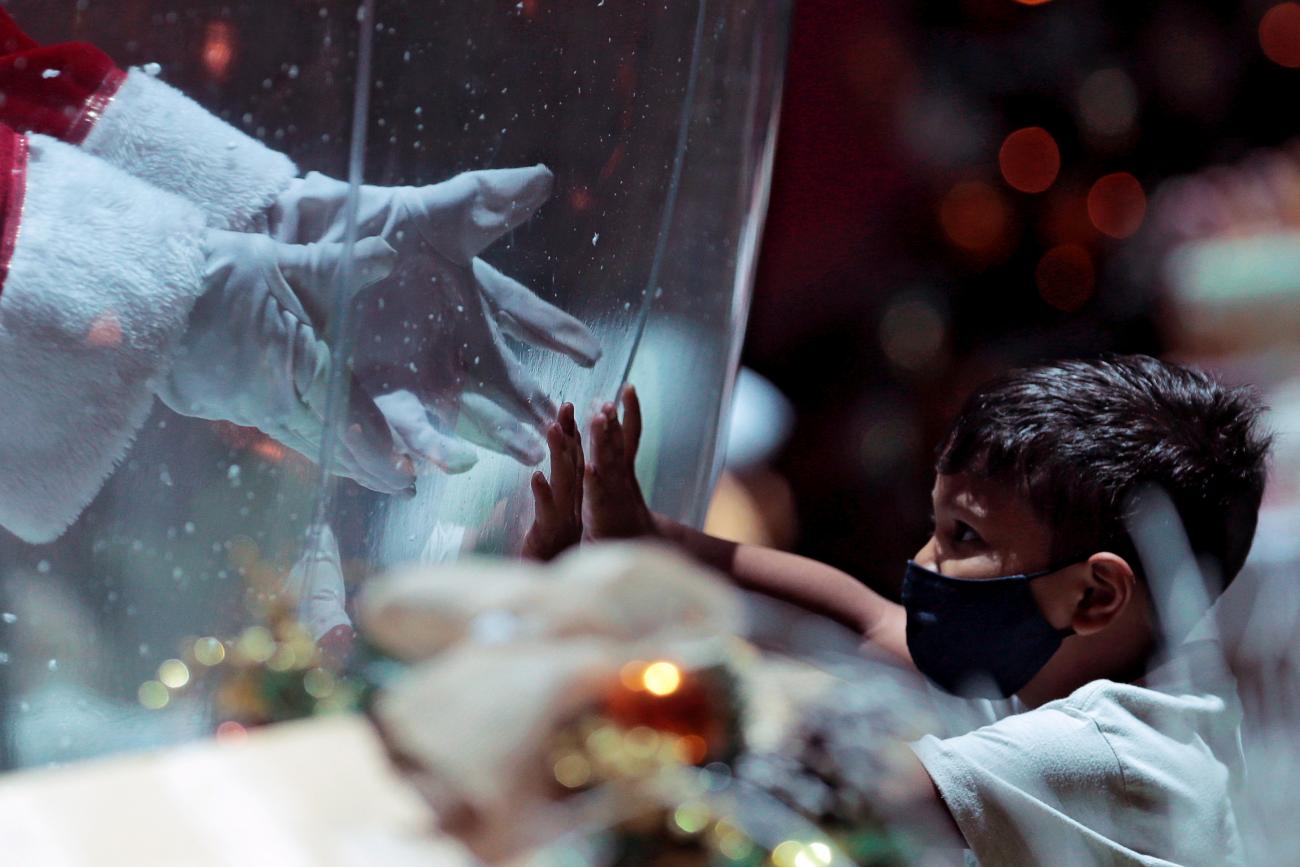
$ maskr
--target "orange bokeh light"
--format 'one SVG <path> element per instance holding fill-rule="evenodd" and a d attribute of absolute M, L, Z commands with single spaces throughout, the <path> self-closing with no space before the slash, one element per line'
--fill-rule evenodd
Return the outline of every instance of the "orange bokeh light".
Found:
<path fill-rule="evenodd" d="M 230 23 L 223 21 L 210 21 L 207 26 L 201 56 L 204 67 L 212 78 L 221 82 L 227 77 L 234 59 L 236 35 L 234 28 Z"/>
<path fill-rule="evenodd" d="M 955 245 L 970 252 L 981 253 L 993 253 L 1006 246 L 1012 218 L 1011 210 L 1002 194 L 986 183 L 974 181 L 956 184 L 944 198 L 940 206 L 940 222 L 948 236 Z"/>
<path fill-rule="evenodd" d="M 999 164 L 1004 178 L 1011 187 L 1026 193 L 1040 193 L 1050 188 L 1058 176 L 1061 164 L 1059 148 L 1050 133 L 1040 127 L 1028 127 L 1016 131 L 1007 136 L 999 150 Z"/>
<path fill-rule="evenodd" d="M 1014 0 L 1021 5 L 1030 6 L 1035 6 L 1044 5 L 1051 0 Z"/>
<path fill-rule="evenodd" d="M 1262 50 L 1269 59 L 1282 66 L 1289 68 L 1300 68 L 1300 2 L 1285 2 L 1273 6 L 1262 18 L 1259 25 L 1259 39 Z"/>
<path fill-rule="evenodd" d="M 1142 224 L 1147 208 L 1146 196 L 1141 185 L 1133 175 L 1125 171 L 1104 176 L 1095 182 L 1089 192 L 1087 199 L 1088 214 L 1094 226 L 1102 233 L 1116 239 L 1127 238 L 1134 234 Z"/>
<path fill-rule="evenodd" d="M 1044 301 L 1056 308 L 1068 312 L 1078 311 L 1092 296 L 1095 286 L 1095 269 L 1092 258 L 1086 249 L 1076 244 L 1063 244 L 1052 248 L 1042 257 L 1035 271 L 1035 277 L 1039 292 Z"/>

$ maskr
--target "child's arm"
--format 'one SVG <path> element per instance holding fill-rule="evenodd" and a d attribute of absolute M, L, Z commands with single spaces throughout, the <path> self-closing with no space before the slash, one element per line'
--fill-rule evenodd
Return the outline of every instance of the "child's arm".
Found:
<path fill-rule="evenodd" d="M 843 571 L 802 556 L 760 546 L 734 543 L 714 537 L 659 516 L 655 516 L 656 535 L 671 542 L 706 564 L 728 575 L 741 587 L 775 597 L 830 618 L 858 632 L 865 639 L 910 666 L 911 660 L 906 648 L 904 611 L 900 605 L 885 598 Z"/>
<path fill-rule="evenodd" d="M 730 576 L 739 586 L 773 596 L 824 615 L 842 623 L 903 662 L 910 664 L 905 637 L 905 616 L 901 606 L 884 598 L 846 573 L 813 560 L 777 550 L 725 541 L 653 514 L 646 505 L 635 476 L 634 466 L 642 425 L 640 404 L 634 388 L 630 385 L 623 391 L 624 419 L 620 422 L 614 404 L 607 404 L 593 418 L 590 435 L 592 456 L 585 473 L 586 503 L 584 509 L 586 533 L 591 538 L 658 537 L 667 540 L 708 565 Z"/>

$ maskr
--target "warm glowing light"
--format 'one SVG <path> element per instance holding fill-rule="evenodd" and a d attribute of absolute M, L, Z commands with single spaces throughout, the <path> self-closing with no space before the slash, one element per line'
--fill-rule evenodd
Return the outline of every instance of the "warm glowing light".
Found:
<path fill-rule="evenodd" d="M 633 758 L 646 759 L 653 757 L 659 750 L 661 739 L 658 732 L 647 726 L 636 726 L 625 733 L 623 743 L 624 751 Z"/>
<path fill-rule="evenodd" d="M 726 822 L 720 822 L 715 825 L 713 833 L 713 841 L 719 852 L 726 857 L 734 861 L 739 861 L 747 859 L 753 850 L 753 845 L 745 834 L 738 829 Z"/>
<path fill-rule="evenodd" d="M 213 21 L 208 23 L 201 55 L 203 65 L 211 77 L 217 80 L 224 80 L 229 72 L 235 53 L 235 31 L 230 23 L 223 21 Z"/>
<path fill-rule="evenodd" d="M 303 679 L 305 691 L 312 697 L 318 699 L 326 698 L 332 694 L 336 687 L 336 680 L 330 672 L 320 668 L 315 668 L 306 673 Z"/>
<path fill-rule="evenodd" d="M 1087 196 L 1087 205 L 1089 216 L 1094 226 L 1101 232 L 1113 238 L 1122 239 L 1132 236 L 1142 224 L 1146 210 L 1146 197 L 1141 185 L 1132 174 L 1121 172 L 1104 176 L 1094 183 Z"/>
<path fill-rule="evenodd" d="M 1273 6 L 1261 19 L 1259 27 L 1259 41 L 1264 54 L 1275 63 L 1288 68 L 1300 68 L 1300 2 L 1285 2 Z"/>
<path fill-rule="evenodd" d="M 811 853 L 817 861 L 828 866 L 832 861 L 832 851 L 829 845 L 823 842 L 818 841 L 810 844 L 808 848 Z"/>
<path fill-rule="evenodd" d="M 253 453 L 272 463 L 279 463 L 285 461 L 290 451 L 280 444 L 267 437 L 262 437 L 254 442 L 252 446 Z"/>
<path fill-rule="evenodd" d="M 270 631 L 263 627 L 257 626 L 246 629 L 241 636 L 237 645 L 238 652 L 249 661 L 256 663 L 265 663 L 273 656 L 276 650 L 276 643 Z"/>
<path fill-rule="evenodd" d="M 1015 0 L 1018 4 L 1026 6 L 1037 6 L 1044 5 L 1051 0 Z"/>
<path fill-rule="evenodd" d="M 947 235 L 955 245 L 969 252 L 986 254 L 993 253 L 1006 246 L 1012 219 L 1011 209 L 1001 194 L 989 185 L 978 181 L 970 181 L 956 184 L 944 198 L 940 207 L 940 221 Z"/>
<path fill-rule="evenodd" d="M 805 845 L 797 841 L 788 840 L 778 845 L 772 852 L 771 859 L 775 867 L 812 867 L 811 858 Z"/>
<path fill-rule="evenodd" d="M 197 662 L 205 666 L 215 666 L 224 661 L 226 653 L 224 645 L 221 641 L 214 637 L 204 637 L 197 640 L 194 645 L 194 655 Z"/>
<path fill-rule="evenodd" d="M 687 834 L 697 834 L 703 831 L 708 827 L 711 817 L 711 813 L 706 805 L 699 802 L 692 801 L 681 804 L 674 812 L 673 821 L 679 830 Z"/>
<path fill-rule="evenodd" d="M 1074 244 L 1064 244 L 1052 248 L 1044 255 L 1037 266 L 1035 276 L 1040 295 L 1047 304 L 1067 312 L 1077 311 L 1092 297 L 1095 285 L 1095 271 L 1091 256 L 1084 247 Z"/>
<path fill-rule="evenodd" d="M 646 667 L 642 675 L 642 682 L 645 689 L 655 696 L 667 696 L 677 691 L 681 684 L 682 678 L 680 670 L 677 666 L 669 662 L 660 661 Z"/>
<path fill-rule="evenodd" d="M 297 668 L 299 661 L 294 647 L 287 643 L 280 643 L 275 652 L 266 664 L 271 671 L 286 672 Z M 305 664 L 310 657 L 302 660 Z"/>
<path fill-rule="evenodd" d="M 1028 193 L 1039 193 L 1049 189 L 1058 176 L 1061 164 L 1059 148 L 1050 133 L 1040 127 L 1028 127 L 1014 132 L 1007 136 L 999 150 L 999 165 L 1006 182 L 1015 189 Z"/>
<path fill-rule="evenodd" d="M 170 699 L 170 694 L 166 687 L 159 681 L 151 680 L 142 684 L 138 689 L 137 696 L 140 704 L 149 710 L 160 710 L 168 704 Z"/>
<path fill-rule="evenodd" d="M 168 659 L 161 664 L 158 669 L 158 680 L 167 687 L 171 689 L 179 689 L 185 686 L 190 680 L 190 672 L 184 662 L 178 659 Z"/>
<path fill-rule="evenodd" d="M 553 766 L 553 772 L 556 779 L 564 788 L 577 789 L 582 787 L 590 781 L 592 771 L 591 766 L 587 759 L 577 752 L 562 756 Z"/>
<path fill-rule="evenodd" d="M 695 765 L 701 763 L 708 755 L 709 750 L 707 742 L 702 736 L 691 734 L 678 739 L 674 746 L 678 759 L 685 764 Z"/>
<path fill-rule="evenodd" d="M 595 198 L 589 189 L 584 186 L 577 186 L 569 191 L 569 205 L 572 210 L 578 213 L 582 213 L 590 210 L 595 205 Z"/>
<path fill-rule="evenodd" d="M 620 670 L 620 681 L 625 688 L 634 691 L 644 691 L 645 687 L 643 679 L 647 664 L 644 660 L 634 660 L 625 664 Z"/>
<path fill-rule="evenodd" d="M 247 739 L 247 731 L 245 727 L 237 722 L 233 721 L 225 721 L 218 725 L 215 733 L 217 741 L 225 743 L 241 742 Z"/>

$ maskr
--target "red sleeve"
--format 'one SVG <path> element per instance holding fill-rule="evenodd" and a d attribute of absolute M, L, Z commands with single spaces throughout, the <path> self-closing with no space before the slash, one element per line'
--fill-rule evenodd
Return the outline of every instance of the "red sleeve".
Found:
<path fill-rule="evenodd" d="M 0 294 L 3 289 L 17 241 L 26 187 L 26 175 L 28 159 L 28 143 L 26 137 L 0 124 Z"/>
<path fill-rule="evenodd" d="M 65 43 L 59 45 L 33 48 L 0 56 L 0 92 L 6 97 L 0 107 L 0 121 L 20 131 L 46 134 L 74 145 L 82 142 L 125 79 L 125 75 L 104 52 L 87 43 Z M 0 26 L 0 40 L 5 39 L 4 28 Z"/>

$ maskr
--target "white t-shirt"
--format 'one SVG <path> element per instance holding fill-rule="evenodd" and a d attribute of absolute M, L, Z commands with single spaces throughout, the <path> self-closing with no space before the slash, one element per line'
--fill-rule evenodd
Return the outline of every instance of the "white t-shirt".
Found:
<path fill-rule="evenodd" d="M 1244 865 L 1241 836 L 1232 804 L 1244 772 L 1240 735 L 1241 711 L 1235 688 L 1213 644 L 1204 641 L 1146 678 L 1146 686 L 1097 680 L 1058 700 L 946 739 L 927 736 L 911 745 L 936 785 L 979 864 L 986 865 Z M 1015 710 L 1018 703 L 964 702 L 966 712 L 977 716 Z M 949 725 L 962 724 L 941 710 Z"/>

